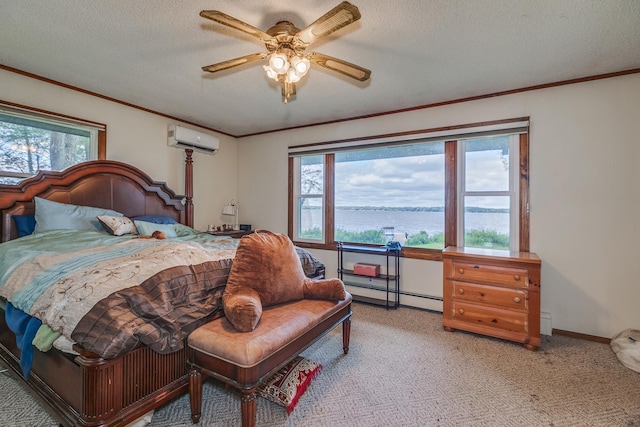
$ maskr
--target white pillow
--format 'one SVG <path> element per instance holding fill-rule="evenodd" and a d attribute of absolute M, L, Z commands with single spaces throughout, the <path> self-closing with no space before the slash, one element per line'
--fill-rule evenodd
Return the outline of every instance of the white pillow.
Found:
<path fill-rule="evenodd" d="M 637 372 L 640 372 L 640 330 L 626 329 L 614 336 L 610 342 L 610 346 L 622 364 L 628 368 Z"/>
<path fill-rule="evenodd" d="M 139 221 L 135 220 L 134 223 L 140 235 L 144 235 L 148 236 L 152 235 L 154 231 L 161 231 L 165 234 L 166 238 L 177 237 L 175 226 L 177 224 L 160 224 L 147 222 L 143 221 Z"/>
<path fill-rule="evenodd" d="M 115 236 L 119 236 L 127 234 L 137 234 L 137 230 L 132 220 L 125 216 L 115 216 L 101 215 L 97 217 L 97 218 L 105 229 L 111 234 Z"/>
<path fill-rule="evenodd" d="M 35 217 L 36 223 L 34 232 L 39 232 L 57 229 L 64 229 L 101 231 L 105 231 L 96 217 L 100 215 L 123 216 L 121 213 L 107 209 L 61 203 L 40 198 L 35 196 Z"/>

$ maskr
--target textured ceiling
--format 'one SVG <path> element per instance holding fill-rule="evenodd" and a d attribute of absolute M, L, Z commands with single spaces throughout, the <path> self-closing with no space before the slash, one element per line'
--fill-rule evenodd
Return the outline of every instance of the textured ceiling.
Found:
<path fill-rule="evenodd" d="M 362 83 L 316 66 L 298 85 L 297 99 L 284 106 L 278 84 L 266 78 L 259 62 L 213 74 L 201 72 L 202 66 L 265 50 L 264 45 L 250 36 L 199 17 L 200 10 L 218 9 L 264 31 L 284 18 L 303 28 L 338 4 L 340 0 L 230 0 L 192 1 L 168 0 L 122 0 L 100 1 L 72 0 L 0 0 L 0 64 L 237 136 L 397 110 L 588 76 L 640 68 L 640 0 L 631 0 L 352 0 L 362 14 L 361 20 L 312 45 L 309 49 L 339 58 L 372 70 L 371 80 Z"/>

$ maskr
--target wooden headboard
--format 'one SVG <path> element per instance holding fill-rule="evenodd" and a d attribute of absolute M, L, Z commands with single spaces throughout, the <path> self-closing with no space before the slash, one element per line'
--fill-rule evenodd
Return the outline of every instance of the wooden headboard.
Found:
<path fill-rule="evenodd" d="M 184 202 L 185 196 L 177 195 L 163 182 L 154 181 L 145 173 L 130 165 L 116 161 L 98 160 L 78 164 L 60 172 L 42 171 L 16 185 L 0 185 L 0 204 L 1 220 L 0 238 L 2 242 L 16 238 L 17 234 L 11 215 L 34 214 L 34 204 L 33 200 L 35 196 L 59 202 L 110 209 L 120 212 L 129 217 L 144 215 L 165 215 L 173 218 L 180 223 L 193 227 L 192 220 L 186 212 Z"/>

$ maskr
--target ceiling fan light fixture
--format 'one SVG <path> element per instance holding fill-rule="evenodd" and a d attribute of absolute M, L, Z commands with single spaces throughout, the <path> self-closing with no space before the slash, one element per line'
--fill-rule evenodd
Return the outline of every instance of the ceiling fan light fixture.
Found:
<path fill-rule="evenodd" d="M 308 71 L 310 67 L 310 61 L 303 57 L 297 56 L 291 57 L 291 65 L 295 71 L 296 74 L 300 77 L 305 76 Z"/>
<path fill-rule="evenodd" d="M 269 58 L 269 65 L 262 66 L 268 77 L 276 81 L 282 79 L 287 83 L 296 83 L 307 74 L 310 67 L 310 61 L 302 56 L 289 49 L 283 49 L 271 54 Z"/>
<path fill-rule="evenodd" d="M 269 65 L 263 65 L 263 69 L 264 69 L 268 77 L 268 78 L 278 81 L 278 73 L 272 69 Z"/>
<path fill-rule="evenodd" d="M 297 73 L 295 67 L 290 67 L 292 68 L 289 68 L 286 74 L 286 80 L 291 83 L 295 83 L 299 81 L 300 80 L 302 76 Z"/>
<path fill-rule="evenodd" d="M 282 53 L 275 53 L 271 55 L 269 61 L 269 65 L 273 71 L 274 71 L 278 74 L 282 74 L 286 73 L 290 66 L 288 59 L 286 55 Z"/>

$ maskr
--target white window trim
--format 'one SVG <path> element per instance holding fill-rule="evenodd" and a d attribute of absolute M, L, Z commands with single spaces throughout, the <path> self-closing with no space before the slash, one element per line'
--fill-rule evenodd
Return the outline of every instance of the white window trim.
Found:
<path fill-rule="evenodd" d="M 301 156 L 296 156 L 293 158 L 294 166 L 294 188 L 293 201 L 294 205 L 293 232 L 293 240 L 301 242 L 312 243 L 326 243 L 326 232 L 324 222 L 324 208 L 326 204 L 325 194 L 305 194 L 304 197 L 301 193 Z M 323 210 L 321 228 L 321 239 L 314 239 L 304 238 L 300 236 L 300 228 L 301 224 L 300 209 L 302 199 L 311 199 L 313 198 L 317 198 L 321 199 Z M 326 179 L 326 169 L 323 165 L 322 171 L 324 183 Z"/>
<path fill-rule="evenodd" d="M 357 148 L 371 148 L 398 145 L 409 145 L 417 143 L 436 141 L 442 141 L 488 135 L 511 133 L 527 133 L 529 124 L 529 119 L 514 119 L 490 124 L 484 123 L 471 124 L 449 129 L 428 129 L 405 132 L 395 136 L 377 135 L 318 143 L 290 146 L 288 152 L 290 157 L 300 155 L 329 153 Z"/>
<path fill-rule="evenodd" d="M 106 127 L 104 124 L 77 119 L 51 113 L 41 112 L 0 103 L 0 112 L 5 114 L 32 120 L 46 122 L 63 126 L 86 130 L 105 131 Z"/>
<path fill-rule="evenodd" d="M 98 149 L 99 131 L 106 131 L 106 126 L 103 124 L 71 118 L 59 115 L 37 111 L 26 108 L 21 108 L 17 106 L 0 103 L 0 113 L 7 115 L 26 119 L 38 122 L 48 123 L 89 132 L 90 137 L 89 158 L 93 160 L 98 159 Z M 0 169 L 0 177 L 28 178 L 34 174 L 16 172 Z"/>
<path fill-rule="evenodd" d="M 465 228 L 464 201 L 466 196 L 508 196 L 510 208 L 509 222 L 510 242 L 510 251 L 518 251 L 519 245 L 519 220 L 520 216 L 519 205 L 519 134 L 516 133 L 509 136 L 509 189 L 505 191 L 496 191 L 478 192 L 480 191 L 467 192 L 465 187 L 466 177 L 466 163 L 465 159 L 466 143 L 466 139 L 458 140 L 457 149 L 458 166 L 457 193 L 457 247 L 464 247 Z"/>

